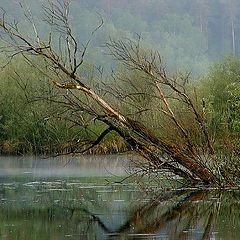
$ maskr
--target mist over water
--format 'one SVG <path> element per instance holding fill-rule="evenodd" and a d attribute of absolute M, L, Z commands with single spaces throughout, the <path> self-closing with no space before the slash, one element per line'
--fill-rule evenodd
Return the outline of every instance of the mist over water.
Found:
<path fill-rule="evenodd" d="M 120 176 L 124 176 L 126 173 L 127 168 L 128 170 L 129 161 L 126 156 L 116 155 L 104 155 L 100 156 L 92 155 L 84 155 L 82 156 L 73 157 L 67 156 L 63 156 L 55 158 L 48 157 L 50 158 L 27 156 L 21 157 L 5 156 L 7 157 L 0 156 L 0 177 L 16 176 L 23 177 L 69 177 L 67 176 L 76 177 L 100 177 L 117 175 Z"/>
<path fill-rule="evenodd" d="M 108 239 L 239 239 L 240 233 L 239 205 L 240 195 L 238 190 L 221 193 L 215 190 L 187 189 L 162 191 L 162 189 L 142 188 L 140 184 L 124 182 L 120 184 L 116 183 L 112 174 L 125 175 L 125 167 L 129 165 L 128 156 L 85 156 L 78 158 L 72 158 L 70 162 L 68 157 L 60 159 L 43 159 L 28 157 L 19 158 L 15 157 L 1 157 L 0 194 L 0 213 L 1 217 L 0 234 L 1 239 L 9 239 L 13 240 L 26 239 L 44 240 L 49 239 L 97 239 L 101 240 Z M 69 162 L 64 168 L 65 162 Z"/>

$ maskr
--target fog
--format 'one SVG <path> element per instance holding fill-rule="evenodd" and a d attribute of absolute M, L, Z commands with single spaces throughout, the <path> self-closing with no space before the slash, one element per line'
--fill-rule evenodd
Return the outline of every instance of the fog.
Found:
<path fill-rule="evenodd" d="M 129 1 L 125 0 L 118 1 L 110 0 L 72 0 L 71 4 L 70 19 L 79 42 L 83 44 L 91 37 L 91 33 L 103 18 L 104 24 L 92 38 L 92 43 L 88 53 L 88 58 L 90 62 L 98 64 L 107 69 L 113 65 L 112 60 L 105 55 L 104 43 L 111 37 L 118 38 L 135 38 L 140 36 L 144 47 L 159 50 L 169 69 L 174 70 L 186 70 L 196 73 L 204 73 L 211 63 L 221 59 L 226 55 L 235 54 L 239 54 L 239 37 L 240 33 L 238 23 L 239 23 L 240 5 L 238 1 L 234 0 L 133 0 Z M 12 0 L 2 0 L 1 5 L 11 17 L 16 17 L 21 23 L 25 22 L 18 1 Z M 43 0 L 26 0 L 23 5 L 25 9 L 30 9 L 36 19 L 43 19 L 41 6 L 47 2 Z M 38 26 L 40 32 L 46 33 L 46 27 L 42 25 Z M 31 27 L 26 28 L 31 32 Z"/>

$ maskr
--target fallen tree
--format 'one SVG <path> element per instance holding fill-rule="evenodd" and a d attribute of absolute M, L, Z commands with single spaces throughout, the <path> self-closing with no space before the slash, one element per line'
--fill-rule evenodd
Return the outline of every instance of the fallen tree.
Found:
<path fill-rule="evenodd" d="M 125 87 L 108 85 L 105 92 L 96 90 L 81 73 L 86 53 L 90 40 L 82 47 L 75 37 L 69 22 L 69 3 L 57 1 L 57 3 L 52 2 L 47 6 L 43 7 L 45 14 L 45 20 L 52 30 L 49 34 L 48 40 L 44 41 L 40 36 L 31 13 L 27 11 L 26 16 L 33 31 L 33 36 L 29 37 L 20 31 L 17 22 L 8 22 L 4 11 L 0 24 L 2 41 L 7 44 L 2 50 L 7 53 L 10 61 L 16 56 L 20 54 L 34 67 L 39 67 L 33 62 L 33 57 L 45 59 L 46 66 L 52 73 L 53 84 L 58 88 L 63 100 L 58 103 L 63 105 L 72 112 L 79 114 L 79 119 L 83 119 L 83 113 L 88 116 L 88 121 L 102 122 L 106 127 L 94 142 L 76 143 L 81 147 L 75 148 L 68 153 L 83 153 L 101 142 L 107 134 L 113 131 L 120 135 L 134 151 L 144 157 L 148 162 L 149 168 L 159 171 L 168 171 L 192 183 L 203 183 L 207 185 L 221 186 L 224 184 L 233 185 L 232 181 L 222 181 L 209 166 L 207 162 L 202 161 L 202 156 L 214 154 L 214 147 L 207 126 L 204 105 L 194 100 L 188 92 L 188 85 L 189 75 L 184 75 L 177 76 L 168 74 L 163 64 L 159 53 L 149 50 L 143 50 L 140 38 L 135 41 L 128 39 L 124 41 L 111 39 L 106 45 L 110 54 L 124 66 L 127 72 L 138 72 L 145 80 L 141 92 L 130 76 L 124 76 L 123 83 L 129 82 Z M 156 127 L 149 126 L 138 119 L 143 114 L 148 117 L 149 112 L 155 111 L 160 125 L 163 119 L 168 119 L 170 127 L 174 129 L 177 137 L 169 141 L 157 133 Z M 173 102 L 178 102 L 178 106 L 186 111 L 183 112 L 189 115 L 199 140 L 195 142 L 187 124 L 180 120 L 178 116 L 179 110 L 173 107 Z M 152 101 L 151 109 L 137 106 L 140 96 L 148 102 Z M 124 107 L 120 107 L 125 103 L 135 104 L 133 113 L 124 113 Z M 103 20 L 93 32 L 92 36 L 102 26 Z M 128 86 L 132 86 L 133 92 L 127 92 Z M 110 93 L 112 97 L 104 97 L 106 93 Z M 53 41 L 58 37 L 58 44 Z M 83 127 L 87 128 L 87 124 L 82 123 Z M 121 78 L 114 74 L 114 78 Z"/>

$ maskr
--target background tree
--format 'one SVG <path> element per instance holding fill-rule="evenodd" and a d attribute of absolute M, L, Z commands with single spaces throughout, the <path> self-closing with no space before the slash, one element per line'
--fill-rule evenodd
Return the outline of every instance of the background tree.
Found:
<path fill-rule="evenodd" d="M 106 56 L 100 47 L 108 40 L 109 36 L 135 38 L 136 33 L 141 35 L 145 45 L 161 52 L 162 56 L 170 67 L 183 70 L 187 69 L 198 75 L 205 72 L 212 61 L 217 61 L 227 54 L 233 53 L 233 47 L 238 55 L 239 35 L 239 5 L 236 1 L 224 0 L 207 0 L 201 1 L 179 0 L 177 3 L 173 0 L 161 0 L 141 1 L 137 0 L 127 1 L 85 0 L 72 1 L 70 21 L 74 26 L 74 30 L 78 39 L 82 41 L 89 39 L 89 33 L 88 28 L 95 29 L 98 14 L 101 14 L 105 23 L 101 30 L 96 34 L 89 51 L 88 59 L 92 62 L 97 61 L 99 65 L 104 58 L 106 65 L 106 71 L 114 67 L 114 63 Z M 17 11 L 18 7 L 18 3 L 13 0 L 1 2 L 2 7 L 7 10 L 8 14 L 23 24 L 24 20 Z M 42 18 L 41 11 L 41 5 L 47 0 L 37 1 L 26 0 L 26 5 L 32 9 L 33 15 Z M 38 29 L 40 33 L 45 33 L 44 25 L 38 21 Z M 29 30 L 26 26 L 25 31 Z M 82 24 L 78 24 L 80 20 Z"/>
<path fill-rule="evenodd" d="M 239 71 L 239 67 L 240 63 L 238 58 L 233 57 L 229 57 L 220 63 L 216 64 L 211 70 L 207 77 L 205 78 L 203 86 L 203 93 L 204 97 L 208 99 L 209 109 L 211 113 L 210 117 L 212 118 L 211 123 L 211 127 L 215 134 L 223 145 L 226 144 L 228 145 L 229 151 L 237 151 L 238 147 L 233 145 L 238 144 L 239 134 L 239 96 L 240 92 L 239 81 L 240 72 Z M 231 139 L 232 146 L 223 141 Z"/>

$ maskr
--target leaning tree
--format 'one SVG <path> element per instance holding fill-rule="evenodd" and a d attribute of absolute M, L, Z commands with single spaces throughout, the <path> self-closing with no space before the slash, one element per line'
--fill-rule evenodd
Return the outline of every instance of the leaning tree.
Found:
<path fill-rule="evenodd" d="M 221 179 L 213 170 L 207 162 L 203 160 L 203 156 L 214 154 L 214 148 L 207 126 L 204 106 L 195 99 L 194 94 L 190 93 L 188 85 L 189 75 L 170 75 L 166 69 L 159 53 L 142 47 L 140 38 L 133 40 L 129 39 L 121 40 L 110 39 L 106 46 L 110 55 L 119 62 L 124 69 L 121 73 L 116 72 L 112 74 L 114 80 L 108 85 L 103 81 L 104 91 L 96 88 L 89 83 L 87 77 L 81 72 L 91 38 L 86 44 L 80 44 L 73 31 L 69 21 L 69 1 L 53 1 L 43 8 L 45 20 L 49 27 L 48 37 L 41 37 L 30 11 L 26 11 L 25 16 L 31 29 L 33 29 L 31 37 L 24 33 L 16 21 L 10 22 L 3 10 L 0 22 L 1 33 L 2 51 L 7 54 L 10 62 L 16 55 L 21 55 L 27 61 L 35 67 L 39 67 L 33 58 L 40 58 L 44 60 L 47 67 L 51 72 L 52 83 L 56 86 L 63 100 L 57 102 L 78 115 L 80 124 L 87 129 L 88 125 L 82 120 L 86 116 L 96 123 L 100 121 L 104 126 L 102 133 L 97 136 L 95 141 L 86 143 L 78 142 L 78 153 L 86 152 L 104 139 L 110 132 L 114 132 L 121 136 L 131 149 L 144 158 L 148 164 L 148 168 L 158 172 L 167 171 L 190 182 L 201 182 L 207 185 L 222 185 Z M 170 140 L 166 137 L 167 131 L 161 134 L 161 129 L 168 128 L 173 130 L 176 137 Z M 103 25 L 102 19 L 99 25 L 93 32 L 92 36 Z M 154 118 L 154 124 L 147 123 Z M 180 115 L 186 115 L 183 121 Z M 165 122 L 165 128 L 159 127 Z M 232 184 L 229 180 L 228 184 Z"/>

